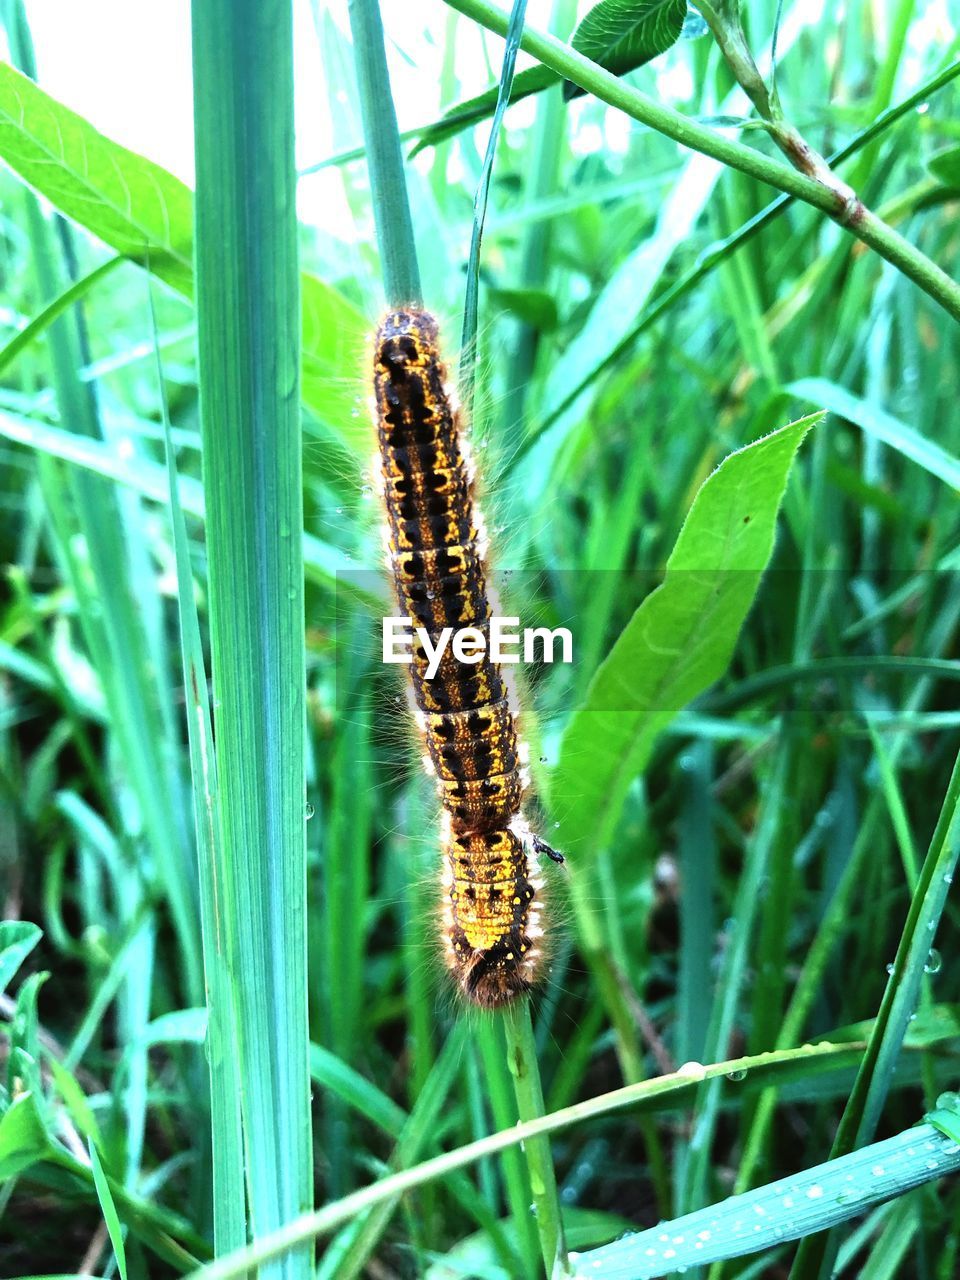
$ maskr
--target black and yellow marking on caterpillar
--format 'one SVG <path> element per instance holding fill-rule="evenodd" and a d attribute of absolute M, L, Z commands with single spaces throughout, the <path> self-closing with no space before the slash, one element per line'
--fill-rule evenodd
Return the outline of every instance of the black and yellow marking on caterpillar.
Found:
<path fill-rule="evenodd" d="M 543 966 L 539 853 L 563 859 L 529 831 L 521 811 L 525 781 L 514 715 L 501 671 L 489 658 L 489 643 L 479 663 L 460 664 L 447 645 L 433 679 L 427 679 L 428 654 L 416 638 L 412 648 L 411 679 L 431 770 L 435 774 L 442 806 L 444 929 L 447 962 L 465 996 L 483 1007 L 499 1007 L 531 989 Z M 456 407 L 447 386 L 435 319 L 425 311 L 414 308 L 389 312 L 377 330 L 374 363 L 375 408 L 390 566 L 401 612 L 426 632 L 434 646 L 444 627 L 475 627 L 489 639 L 490 608 L 485 569 L 485 541 Z"/>

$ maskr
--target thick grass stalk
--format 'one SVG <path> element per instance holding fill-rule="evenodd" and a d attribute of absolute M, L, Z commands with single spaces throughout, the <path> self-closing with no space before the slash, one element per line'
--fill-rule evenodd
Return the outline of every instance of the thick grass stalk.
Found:
<path fill-rule="evenodd" d="M 270 1233 L 309 1208 L 313 1196 L 306 990 L 304 724 L 304 631 L 301 450 L 299 411 L 300 328 L 293 142 L 292 13 L 288 0 L 194 0 L 193 41 L 197 182 L 195 241 L 202 429 L 220 821 L 227 874 L 222 904 L 235 993 L 250 1218 L 254 1237 Z M 298 1278 L 311 1274 L 311 1248 L 303 1246 L 262 1274 Z"/>
<path fill-rule="evenodd" d="M 702 153 L 800 199 L 827 214 L 912 280 L 956 320 L 960 320 L 960 286 L 932 261 L 859 202 L 840 195 L 833 188 L 739 142 L 726 137 L 652 99 L 555 38 L 527 26 L 520 46 L 549 67 L 596 97 L 681 144 Z M 505 36 L 509 26 L 508 15 L 486 0 L 445 0 L 448 4 L 488 29 Z"/>
<path fill-rule="evenodd" d="M 227 874 L 218 803 L 217 770 L 207 680 L 185 520 L 179 497 L 176 465 L 158 346 L 156 350 L 157 378 L 163 416 L 171 520 L 177 571 L 178 608 L 198 858 L 201 924 L 206 998 L 210 1012 L 206 1040 L 211 1116 L 214 1244 L 217 1257 L 245 1244 L 247 1236 L 247 1224 L 240 1081 L 237 1061 L 234 995 L 229 978 L 229 958 L 224 916 L 220 909 Z M 151 295 L 151 318 L 155 336 L 157 330 Z"/>

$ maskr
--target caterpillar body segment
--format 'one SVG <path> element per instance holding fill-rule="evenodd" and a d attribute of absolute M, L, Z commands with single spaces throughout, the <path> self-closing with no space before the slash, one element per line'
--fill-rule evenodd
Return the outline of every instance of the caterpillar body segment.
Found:
<path fill-rule="evenodd" d="M 448 644 L 431 679 L 427 648 L 415 637 L 410 670 L 417 715 L 442 804 L 443 924 L 446 961 L 465 997 L 486 1008 L 499 1007 L 531 989 L 543 967 L 539 852 L 559 857 L 530 832 L 521 812 L 526 776 L 509 692 L 499 667 L 489 659 L 490 598 L 486 582 L 484 526 L 474 501 L 472 463 L 440 353 L 436 320 L 426 311 L 411 308 L 388 313 L 375 336 L 374 393 L 389 564 L 401 613 L 426 632 L 433 650 L 444 628 L 476 627 L 487 642 L 479 662 L 459 663 Z"/>

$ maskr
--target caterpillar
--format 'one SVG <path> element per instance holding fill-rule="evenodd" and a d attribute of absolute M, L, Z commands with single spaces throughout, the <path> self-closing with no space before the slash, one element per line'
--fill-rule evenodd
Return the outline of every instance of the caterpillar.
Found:
<path fill-rule="evenodd" d="M 412 695 L 442 807 L 441 834 L 444 951 L 447 965 L 464 997 L 485 1009 L 503 1006 L 531 989 L 544 969 L 542 880 L 537 856 L 543 852 L 558 863 L 563 857 L 532 832 L 521 810 L 528 780 L 509 690 L 499 666 L 489 658 L 489 643 L 478 663 L 461 664 L 447 647 L 432 679 L 428 678 L 428 654 L 420 639 L 413 640 L 410 667 Z M 387 517 L 385 536 L 389 566 L 401 614 L 426 633 L 433 645 L 444 627 L 476 627 L 488 641 L 491 609 L 486 577 L 486 534 L 474 497 L 473 471 L 456 404 L 441 356 L 437 321 L 427 311 L 413 307 L 388 312 L 376 332 L 373 378 L 382 495 Z"/>

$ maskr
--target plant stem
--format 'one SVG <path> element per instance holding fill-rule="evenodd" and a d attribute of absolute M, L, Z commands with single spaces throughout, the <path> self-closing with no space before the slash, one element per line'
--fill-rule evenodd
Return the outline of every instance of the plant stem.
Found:
<path fill-rule="evenodd" d="M 956 320 L 960 321 L 960 286 L 924 254 L 864 207 L 854 194 L 852 201 L 844 192 L 733 140 L 722 136 L 638 91 L 562 42 L 527 25 L 521 47 L 544 64 L 597 97 L 684 146 L 700 152 L 798 198 L 824 212 L 913 281 Z M 490 30 L 504 36 L 508 21 L 507 15 L 486 0 L 445 0 L 451 6 Z"/>
<path fill-rule="evenodd" d="M 542 1255 L 547 1278 L 568 1274 L 564 1236 L 549 1139 L 544 1136 L 527 1140 L 524 1150 L 530 1179 Z M 520 1122 L 540 1119 L 544 1114 L 544 1104 L 528 1001 L 516 1001 L 503 1011 L 503 1020 L 509 1069 L 513 1078 Z"/>
<path fill-rule="evenodd" d="M 377 239 L 387 302 L 391 307 L 422 303 L 422 292 L 394 103 L 390 86 L 378 0 L 350 0 L 349 9 L 362 122 Z"/>

